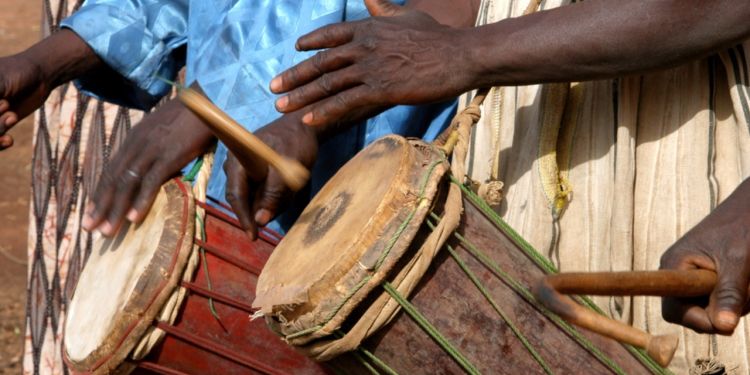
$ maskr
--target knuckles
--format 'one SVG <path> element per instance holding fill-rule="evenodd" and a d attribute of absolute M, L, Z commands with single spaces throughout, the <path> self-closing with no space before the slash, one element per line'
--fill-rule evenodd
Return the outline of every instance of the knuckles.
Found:
<path fill-rule="evenodd" d="M 318 80 L 318 85 L 320 89 L 325 96 L 330 95 L 333 91 L 333 84 L 331 79 L 330 74 L 322 74 Z"/>

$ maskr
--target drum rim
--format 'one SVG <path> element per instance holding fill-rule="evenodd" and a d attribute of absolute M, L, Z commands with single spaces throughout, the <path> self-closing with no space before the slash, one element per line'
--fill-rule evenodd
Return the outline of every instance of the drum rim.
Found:
<path fill-rule="evenodd" d="M 83 360 L 79 361 L 72 360 L 69 356 L 65 340 L 65 331 L 67 324 L 63 326 L 62 355 L 63 359 L 67 366 L 75 370 L 90 373 L 107 373 L 120 366 L 140 340 L 143 334 L 152 324 L 154 319 L 162 309 L 164 303 L 179 285 L 183 272 L 174 272 L 178 268 L 184 268 L 193 244 L 193 238 L 195 206 L 192 192 L 180 178 L 175 178 L 165 183 L 164 187 L 172 185 L 177 187 L 176 191 L 180 196 L 168 197 L 168 202 L 178 199 L 182 202 L 180 217 L 180 235 L 174 247 L 173 255 L 169 262 L 169 277 L 161 280 L 153 292 L 141 315 L 131 321 L 118 340 L 110 340 L 110 336 Z M 123 310 L 131 306 L 132 301 L 128 300 Z M 107 345 L 109 341 L 115 341 L 113 346 Z M 160 244 L 163 237 L 160 236 Z M 133 334 L 139 332 L 138 336 Z M 75 290 L 73 296 L 75 299 Z"/>
<path fill-rule="evenodd" d="M 414 209 L 413 224 L 397 237 L 394 247 L 405 251 L 410 245 L 417 233 L 430 209 L 431 204 L 437 196 L 438 187 L 449 168 L 445 155 L 432 145 L 417 139 L 409 139 L 394 135 L 389 135 L 378 140 L 368 147 L 383 139 L 397 139 L 404 147 L 408 147 L 409 156 L 403 159 L 409 161 L 398 166 L 400 178 L 394 179 L 404 185 L 394 184 L 387 189 L 378 205 L 373 215 L 382 214 L 381 206 L 388 205 L 388 197 L 395 198 L 401 195 L 409 196 L 403 192 L 406 185 L 415 191 L 411 193 L 418 193 L 422 182 L 425 186 L 425 198 L 429 204 L 425 207 L 420 208 L 419 199 L 393 212 L 390 218 L 374 228 L 371 222 L 367 222 L 361 231 L 385 233 L 399 226 L 406 210 Z M 332 314 L 310 319 L 310 315 L 314 313 L 319 314 L 325 310 L 325 302 L 312 305 L 309 301 L 304 304 L 312 310 L 286 323 L 275 322 L 269 315 L 266 319 L 273 330 L 291 342 L 303 343 L 319 337 L 327 336 L 329 328 L 340 320 L 345 320 L 358 305 L 361 299 L 368 294 L 379 284 L 377 280 L 384 277 L 391 271 L 392 265 L 397 263 L 401 256 L 391 255 L 386 263 L 393 263 L 390 268 L 385 264 L 372 272 L 372 278 L 359 288 L 353 295 L 343 298 L 336 295 L 335 300 L 341 299 L 342 305 Z M 340 278 L 337 283 L 346 279 L 351 272 L 356 272 L 363 269 L 355 263 L 351 270 Z M 310 331 L 317 326 L 319 333 Z M 431 163 L 422 163 L 429 159 Z M 366 250 L 360 257 L 366 256 Z M 279 252 L 278 247 L 274 253 Z M 370 248 L 374 248 L 374 242 Z"/>

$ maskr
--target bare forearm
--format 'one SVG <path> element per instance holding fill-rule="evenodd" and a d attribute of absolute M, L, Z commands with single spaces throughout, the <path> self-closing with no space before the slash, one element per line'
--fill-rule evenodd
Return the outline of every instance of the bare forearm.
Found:
<path fill-rule="evenodd" d="M 588 0 L 583 2 L 518 18 L 510 19 L 478 28 L 462 30 L 462 39 L 467 47 L 465 59 L 474 76 L 473 86 L 512 85 L 560 81 L 577 81 L 612 77 L 673 66 L 705 55 L 748 38 L 750 34 L 750 3 L 724 0 L 716 1 L 656 1 L 620 0 L 616 1 Z"/>
<path fill-rule="evenodd" d="M 44 39 L 19 55 L 39 65 L 50 87 L 55 87 L 91 71 L 103 67 L 104 63 L 80 37 L 72 31 L 67 29 L 63 29 Z"/>

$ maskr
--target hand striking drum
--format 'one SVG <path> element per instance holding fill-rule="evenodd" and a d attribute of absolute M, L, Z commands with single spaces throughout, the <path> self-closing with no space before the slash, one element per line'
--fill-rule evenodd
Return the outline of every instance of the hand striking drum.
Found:
<path fill-rule="evenodd" d="M 123 373 L 139 369 L 164 374 L 244 374 L 251 373 L 274 374 L 321 374 L 325 372 L 319 365 L 295 352 L 282 342 L 259 321 L 251 322 L 249 316 L 255 312 L 248 304 L 253 299 L 257 275 L 280 237 L 271 231 L 261 230 L 257 241 L 250 242 L 237 221 L 221 211 L 205 204 L 205 188 L 210 164 L 206 155 L 195 185 L 195 199 L 186 181 L 172 180 L 162 187 L 151 210 L 143 223 L 126 226 L 113 239 L 98 237 L 77 285 L 67 313 L 63 353 L 64 359 L 73 372 L 90 374 Z"/>

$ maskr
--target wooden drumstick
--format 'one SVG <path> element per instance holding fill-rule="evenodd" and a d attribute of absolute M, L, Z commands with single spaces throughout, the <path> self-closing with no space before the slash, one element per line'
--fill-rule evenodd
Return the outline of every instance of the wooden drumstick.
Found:
<path fill-rule="evenodd" d="M 310 175 L 309 171 L 298 161 L 284 157 L 279 154 L 235 121 L 204 96 L 189 88 L 179 89 L 179 98 L 188 108 L 205 121 L 212 131 L 240 160 L 246 162 L 254 157 L 260 158 L 278 171 L 285 183 L 291 190 L 296 191 L 304 187 Z"/>
<path fill-rule="evenodd" d="M 602 295 L 633 296 L 638 295 L 684 297 L 696 297 L 710 294 L 716 283 L 717 276 L 713 271 L 703 270 L 663 270 L 657 271 L 582 273 L 566 273 L 550 275 L 540 280 L 533 288 L 534 294 L 539 301 L 552 311 L 571 323 L 619 341 L 644 349 L 660 365 L 666 367 L 671 361 L 679 341 L 678 335 L 651 335 L 646 332 L 613 319 L 606 317 L 580 305 L 564 294 L 587 295 Z"/>

